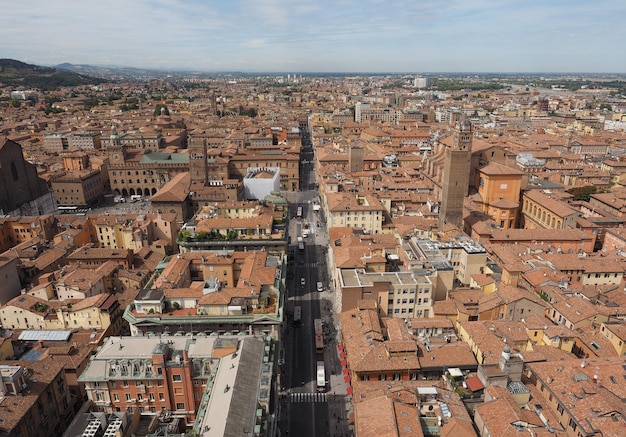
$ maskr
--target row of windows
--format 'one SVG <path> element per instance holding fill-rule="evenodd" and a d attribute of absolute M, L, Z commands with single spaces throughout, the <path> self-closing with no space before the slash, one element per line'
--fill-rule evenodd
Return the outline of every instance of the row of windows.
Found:
<path fill-rule="evenodd" d="M 379 382 L 380 381 L 384 381 L 388 380 L 399 381 L 401 380 L 401 374 L 397 373 L 391 375 L 379 374 L 377 378 Z M 417 373 L 413 372 L 412 371 L 409 375 L 410 380 L 415 381 L 418 377 Z M 360 378 L 361 381 L 370 381 L 370 375 L 361 375 Z"/>
<path fill-rule="evenodd" d="M 357 216 L 364 216 L 367 212 L 370 216 L 373 215 L 373 211 L 354 211 L 354 215 Z M 348 219 L 348 221 L 351 215 L 353 213 L 349 211 L 345 213 Z M 345 212 L 340 212 L 338 216 L 343 217 L 344 213 Z M 379 211 L 375 211 L 376 216 L 378 217 L 380 213 Z"/>
<path fill-rule="evenodd" d="M 416 293 L 414 289 L 401 289 L 403 290 L 398 289 L 396 294 L 408 294 L 412 295 Z M 419 294 L 426 294 L 430 293 L 430 289 L 420 289 L 418 290 Z M 395 289 L 390 289 L 388 294 L 392 295 L 395 293 Z"/>
<path fill-rule="evenodd" d="M 136 410 L 131 406 L 127 406 L 125 411 L 132 414 Z M 140 406 L 136 408 L 140 413 L 144 413 L 146 411 L 146 407 Z M 184 410 L 184 403 L 177 403 L 176 405 L 178 410 Z M 152 413 L 156 413 L 157 411 L 156 407 L 152 406 L 151 406 L 147 409 Z M 122 412 L 121 407 L 115 407 L 115 412 Z"/>
<path fill-rule="evenodd" d="M 151 179 L 149 183 L 147 179 L 144 179 L 144 184 L 152 183 L 153 184 L 155 183 L 155 179 Z M 118 180 L 114 178 L 113 182 L 114 186 L 118 184 Z M 125 184 L 126 182 L 127 181 L 123 179 L 119 182 L 121 182 L 121 184 Z M 141 183 L 140 179 L 136 179 L 136 183 L 138 184 L 142 184 Z M 132 180 L 128 180 L 128 183 L 132 184 L 133 182 Z"/>
<path fill-rule="evenodd" d="M 544 210 L 540 205 L 539 207 L 535 204 L 531 205 L 527 200 L 524 205 L 524 211 L 536 219 L 539 220 L 547 226 L 554 229 L 560 229 L 562 225 L 561 219 L 556 216 L 553 216 L 551 212 Z"/>

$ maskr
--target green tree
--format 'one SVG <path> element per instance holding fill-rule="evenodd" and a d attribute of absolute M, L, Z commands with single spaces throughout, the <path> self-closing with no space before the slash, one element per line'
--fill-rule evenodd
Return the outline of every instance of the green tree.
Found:
<path fill-rule="evenodd" d="M 156 117 L 161 115 L 161 108 L 164 108 L 165 115 L 170 115 L 170 114 L 169 110 L 165 104 L 164 104 L 158 103 L 160 104 L 157 104 L 153 113 L 153 116 Z"/>
<path fill-rule="evenodd" d="M 591 195 L 597 193 L 597 188 L 594 186 L 587 186 L 583 187 L 576 187 L 567 191 L 574 196 L 572 200 L 577 201 L 589 201 Z"/>

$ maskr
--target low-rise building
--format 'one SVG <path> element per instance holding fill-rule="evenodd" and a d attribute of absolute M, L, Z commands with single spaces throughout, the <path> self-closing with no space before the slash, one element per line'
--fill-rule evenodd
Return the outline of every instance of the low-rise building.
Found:
<path fill-rule="evenodd" d="M 100 170 L 91 170 L 87 169 L 83 170 L 68 171 L 63 174 L 55 176 L 51 179 L 51 184 L 54 194 L 57 203 L 61 205 L 86 206 L 97 202 L 101 200 L 104 193 L 104 188 L 101 177 Z"/>
<path fill-rule="evenodd" d="M 626 389 L 620 380 L 624 372 L 622 356 L 614 358 L 561 360 L 557 363 L 549 362 L 527 363 L 526 368 L 531 382 L 534 386 L 538 408 L 554 416 L 558 422 L 558 426 L 565 431 L 568 436 L 590 436 L 598 434 L 599 430 L 605 435 L 622 435 L 626 418 L 622 412 L 626 395 Z"/>
<path fill-rule="evenodd" d="M 342 311 L 351 310 L 357 307 L 359 301 L 363 299 L 371 299 L 377 302 L 382 312 L 389 317 L 421 317 L 428 318 L 432 316 L 432 298 L 433 286 L 428 276 L 420 275 L 409 272 L 366 272 L 360 269 L 342 269 L 339 274 L 337 290 L 340 294 Z"/>
<path fill-rule="evenodd" d="M 107 248 L 102 248 L 94 247 L 91 245 L 85 245 L 67 256 L 68 265 L 78 265 L 83 267 L 81 268 L 96 269 L 109 261 L 113 261 L 120 265 L 123 269 L 130 269 L 133 265 L 133 249 Z"/>
<path fill-rule="evenodd" d="M 4 436 L 20 436 L 45 437 L 62 435 L 68 425 L 74 417 L 76 399 L 72 397 L 63 370 L 64 362 L 49 359 L 40 361 L 26 361 L 0 362 L 0 372 L 2 379 L 0 390 L 3 399 L 0 403 L 0 434 Z"/>
<path fill-rule="evenodd" d="M 601 324 L 600 331 L 611 343 L 619 356 L 626 356 L 626 328 L 621 321 L 610 323 L 612 322 L 606 322 Z"/>
<path fill-rule="evenodd" d="M 145 335 L 165 333 L 237 333 L 242 332 L 264 333 L 279 338 L 283 315 L 283 308 L 285 296 L 285 280 L 282 274 L 286 260 L 283 255 L 270 255 L 266 252 L 254 252 L 218 254 L 192 252 L 173 257 L 154 282 L 162 287 L 141 290 L 134 299 L 134 303 L 126 308 L 124 319 L 129 322 L 132 335 Z M 172 280 L 177 280 L 182 278 L 173 288 L 168 285 Z M 186 286 L 179 289 L 178 285 Z"/>
<path fill-rule="evenodd" d="M 361 300 L 358 307 L 341 313 L 341 330 L 342 340 L 352 380 L 357 381 L 397 381 L 438 380 L 448 368 L 457 368 L 474 372 L 477 368 L 476 360 L 467 344 L 447 338 L 420 336 L 420 333 L 408 328 L 408 323 L 400 318 L 380 318 L 375 301 Z"/>
<path fill-rule="evenodd" d="M 361 195 L 354 193 L 342 193 L 327 193 L 323 206 L 328 223 L 328 227 L 348 227 L 362 229 L 374 234 L 382 233 L 382 227 L 385 215 L 385 209 L 378 199 L 370 195 Z"/>

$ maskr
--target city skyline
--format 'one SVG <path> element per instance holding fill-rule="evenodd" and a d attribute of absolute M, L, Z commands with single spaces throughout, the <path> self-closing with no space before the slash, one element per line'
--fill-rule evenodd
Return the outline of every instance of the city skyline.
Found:
<path fill-rule="evenodd" d="M 103 65 L 172 70 L 267 72 L 471 72 L 546 72 L 625 73 L 626 65 L 622 43 L 626 37 L 626 28 L 619 23 L 626 14 L 626 4 L 618 0 L 582 1 L 506 1 L 481 0 L 441 2 L 324 0 L 309 4 L 299 1 L 271 0 L 241 0 L 230 2 L 204 2 L 196 0 L 149 1 L 73 2 L 62 0 L 52 4 L 39 0 L 10 5 L 0 18 L 0 56 L 40 65 L 54 65 L 63 63 Z"/>

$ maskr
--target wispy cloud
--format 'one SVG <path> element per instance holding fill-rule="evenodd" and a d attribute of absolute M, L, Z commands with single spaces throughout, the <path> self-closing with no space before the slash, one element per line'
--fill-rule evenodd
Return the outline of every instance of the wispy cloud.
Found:
<path fill-rule="evenodd" d="M 245 68 L 262 70 L 321 71 L 606 71 L 626 71 L 626 57 L 622 56 L 626 30 L 622 22 L 626 14 L 626 2 L 619 0 L 597 0 L 593 2 L 578 0 L 455 0 L 318 0 L 312 3 L 301 0 L 109 0 L 105 2 L 94 0 L 71 1 L 23 0 L 4 8 L 0 18 L 0 55 L 40 64 L 54 64 L 64 62 L 125 65 L 143 67 L 209 69 Z"/>

